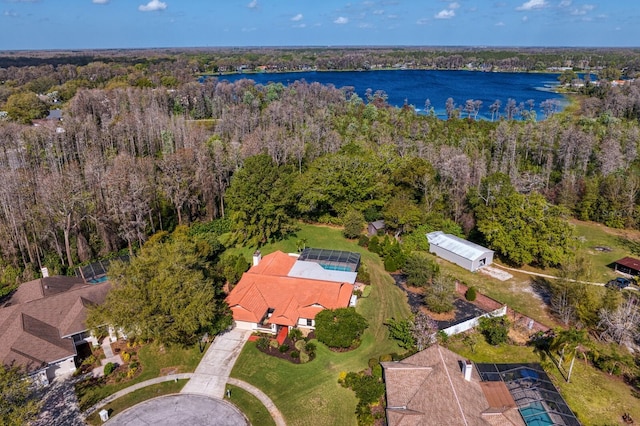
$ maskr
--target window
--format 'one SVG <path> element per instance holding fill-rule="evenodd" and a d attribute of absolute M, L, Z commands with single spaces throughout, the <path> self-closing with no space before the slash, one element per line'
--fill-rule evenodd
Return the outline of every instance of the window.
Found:
<path fill-rule="evenodd" d="M 311 319 L 306 319 L 306 322 L 307 326 L 311 327 L 312 325 L 313 327 L 313 320 Z"/>

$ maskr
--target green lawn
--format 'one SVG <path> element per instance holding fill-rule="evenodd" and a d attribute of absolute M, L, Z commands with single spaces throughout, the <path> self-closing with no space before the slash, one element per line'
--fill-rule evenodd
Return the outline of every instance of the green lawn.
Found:
<path fill-rule="evenodd" d="M 230 376 L 252 383 L 269 395 L 283 414 L 288 425 L 356 425 L 356 418 L 354 413 L 357 401 L 353 392 L 340 386 L 337 382 L 340 372 L 359 371 L 367 367 L 369 358 L 402 350 L 388 338 L 388 333 L 382 321 L 390 317 L 405 317 L 410 314 L 404 293 L 393 284 L 393 280 L 384 270 L 378 257 L 342 237 L 340 230 L 333 228 L 302 224 L 297 235 L 279 243 L 263 247 L 261 253 L 266 254 L 278 249 L 288 252 L 296 252 L 296 240 L 306 238 L 308 247 L 328 248 L 361 252 L 372 278 L 371 289 L 367 296 L 360 299 L 357 309 L 370 322 L 359 349 L 343 353 L 335 353 L 319 343 L 316 359 L 306 364 L 297 365 L 264 354 L 256 349 L 255 342 L 246 344 Z M 253 249 L 245 249 L 244 253 L 248 257 Z"/>
<path fill-rule="evenodd" d="M 131 380 L 124 380 L 118 383 L 114 383 L 99 387 L 93 387 L 81 392 L 77 392 L 81 410 L 85 410 L 94 404 L 114 393 L 120 390 L 140 382 L 163 375 L 175 373 L 193 372 L 197 366 L 203 355 L 200 351 L 197 345 L 188 348 L 184 348 L 177 346 L 165 347 L 161 347 L 154 343 L 151 343 L 140 348 L 138 351 L 142 373 L 137 377 Z"/>
<path fill-rule="evenodd" d="M 146 400 L 165 395 L 179 393 L 188 380 L 178 380 L 177 382 L 171 381 L 149 386 L 118 398 L 105 406 L 104 408 L 109 412 L 109 416 L 112 417 L 137 404 Z M 87 417 L 86 422 L 91 425 L 101 425 L 102 423 L 99 416 L 99 412 L 97 411 Z"/>
<path fill-rule="evenodd" d="M 233 404 L 246 415 L 252 425 L 261 426 L 275 426 L 275 422 L 266 408 L 255 396 L 241 388 L 227 384 L 226 389 L 231 391 L 231 395 L 229 399 L 225 391 L 225 399 Z"/>

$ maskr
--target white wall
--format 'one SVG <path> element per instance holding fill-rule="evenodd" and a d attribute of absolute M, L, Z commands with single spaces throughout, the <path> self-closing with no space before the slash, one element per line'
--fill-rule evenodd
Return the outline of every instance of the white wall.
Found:
<path fill-rule="evenodd" d="M 299 318 L 297 326 L 302 328 L 306 328 L 311 329 L 315 328 L 315 320 L 313 319 L 311 320 L 311 324 L 313 325 L 309 326 L 307 324 L 307 318 Z"/>
<path fill-rule="evenodd" d="M 464 332 L 469 330 L 477 326 L 480 318 L 485 317 L 493 317 L 502 316 L 506 315 L 507 311 L 507 306 L 505 306 L 486 314 L 471 319 L 442 330 L 445 333 L 450 336 Z"/>

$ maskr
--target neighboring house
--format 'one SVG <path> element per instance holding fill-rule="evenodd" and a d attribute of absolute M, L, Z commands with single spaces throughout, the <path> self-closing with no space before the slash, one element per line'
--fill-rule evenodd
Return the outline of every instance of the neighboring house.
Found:
<path fill-rule="evenodd" d="M 478 374 L 471 363 L 453 352 L 438 345 L 434 345 L 399 362 L 382 362 L 386 392 L 386 405 L 387 425 L 392 426 L 464 425 L 471 426 L 503 425 L 526 426 L 520 415 L 515 402 L 505 384 L 501 382 L 481 382 Z"/>
<path fill-rule="evenodd" d="M 253 265 L 243 276 L 227 297 L 237 327 L 242 329 L 277 333 L 285 326 L 288 330 L 295 327 L 315 329 L 315 315 L 325 309 L 347 308 L 350 304 L 361 256 L 356 253 L 306 248 L 300 256 L 277 251 L 262 258 L 259 252 L 254 253 Z"/>
<path fill-rule="evenodd" d="M 379 220 L 372 222 L 368 223 L 367 230 L 368 228 L 368 235 L 370 236 L 374 236 L 379 234 L 379 232 L 384 232 L 385 228 L 385 224 L 384 220 Z"/>
<path fill-rule="evenodd" d="M 633 258 L 629 257 L 625 257 L 614 262 L 614 269 L 625 274 L 636 276 L 640 276 L 640 260 Z"/>
<path fill-rule="evenodd" d="M 429 244 L 429 251 L 472 272 L 484 266 L 490 265 L 493 260 L 494 251 L 450 234 L 446 234 L 441 231 L 437 231 L 426 234 Z"/>
<path fill-rule="evenodd" d="M 0 360 L 6 365 L 18 365 L 24 367 L 31 376 L 40 383 L 47 384 L 55 377 L 76 371 L 74 358 L 77 354 L 77 347 L 85 343 L 97 344 L 96 339 L 89 334 L 85 324 L 87 310 L 89 306 L 103 303 L 110 286 L 108 282 L 97 284 L 88 284 L 80 278 L 72 277 L 54 276 L 35 280 L 22 284 L 11 297 L 0 306 Z"/>

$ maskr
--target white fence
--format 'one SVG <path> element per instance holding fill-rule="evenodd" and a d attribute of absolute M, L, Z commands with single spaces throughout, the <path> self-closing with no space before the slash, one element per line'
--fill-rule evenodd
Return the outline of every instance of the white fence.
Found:
<path fill-rule="evenodd" d="M 480 318 L 485 317 L 497 317 L 506 315 L 507 311 L 507 306 L 505 305 L 500 308 L 488 313 L 468 320 L 454 325 L 445 329 L 441 330 L 449 336 L 461 333 L 469 330 L 477 326 Z"/>

